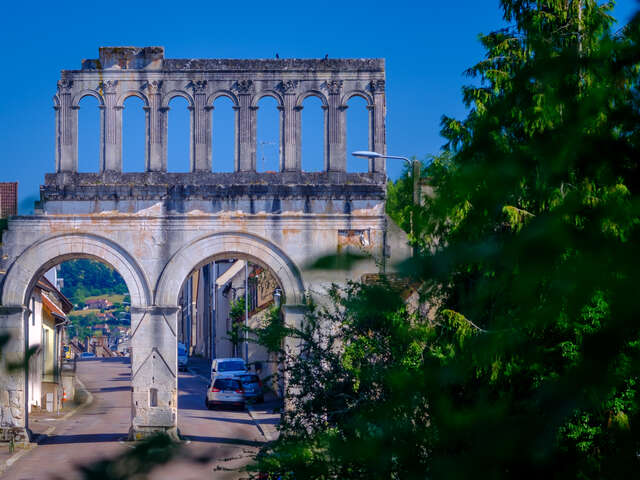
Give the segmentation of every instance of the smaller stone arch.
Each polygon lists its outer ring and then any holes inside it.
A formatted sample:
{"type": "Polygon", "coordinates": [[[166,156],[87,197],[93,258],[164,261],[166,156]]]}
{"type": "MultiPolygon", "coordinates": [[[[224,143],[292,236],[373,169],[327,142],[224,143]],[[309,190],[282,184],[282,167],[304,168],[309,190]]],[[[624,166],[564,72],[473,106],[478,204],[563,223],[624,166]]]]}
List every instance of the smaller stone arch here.
{"type": "Polygon", "coordinates": [[[163,109],[168,109],[170,101],[175,97],[181,97],[186,99],[190,107],[194,107],[194,101],[191,95],[187,92],[183,90],[175,89],[177,90],[172,90],[167,93],[163,96],[162,102],[161,104],[163,109]]]}
{"type": "Polygon", "coordinates": [[[362,90],[352,90],[347,92],[342,96],[341,101],[341,106],[346,106],[349,100],[354,97],[359,97],[363,99],[367,102],[367,106],[370,107],[374,105],[373,98],[366,92],[362,90]]]}
{"type": "Polygon", "coordinates": [[[120,95],[115,106],[124,108],[124,103],[127,98],[134,96],[140,98],[144,103],[144,107],[149,107],[149,101],[147,97],[143,92],[136,90],[128,90],[120,95]]]}
{"type": "Polygon", "coordinates": [[[96,98],[99,102],[99,106],[104,107],[104,99],[102,95],[98,91],[91,89],[84,89],[75,95],[72,100],[71,106],[74,107],[79,108],[79,104],[82,99],[87,96],[91,96],[96,98]]]}
{"type": "Polygon", "coordinates": [[[57,95],[53,95],[54,110],[55,108],[56,110],[60,108],[60,101],[58,95],[56,94],[57,95]]]}
{"type": "Polygon", "coordinates": [[[216,99],[221,97],[225,97],[230,99],[233,103],[235,108],[239,106],[239,101],[236,95],[232,91],[223,89],[224,90],[219,90],[210,95],[207,99],[206,105],[213,105],[216,99]]]}
{"type": "Polygon", "coordinates": [[[319,90],[312,89],[304,92],[299,95],[296,100],[295,106],[298,108],[302,108],[302,104],[305,99],[312,96],[316,97],[320,99],[324,108],[328,107],[328,101],[326,96],[323,92],[319,90]]]}
{"type": "Polygon", "coordinates": [[[195,268],[212,258],[233,255],[243,258],[249,258],[268,268],[281,283],[288,304],[303,304],[304,288],[302,278],[299,270],[292,260],[287,257],[285,253],[273,244],[257,236],[241,232],[222,232],[201,237],[187,244],[172,257],[164,268],[156,287],[155,298],[155,304],[159,306],[168,306],[177,305],[181,288],[189,273],[195,268]]]}
{"type": "Polygon", "coordinates": [[[270,97],[275,99],[278,103],[278,107],[280,108],[284,106],[284,102],[281,95],[277,91],[273,90],[265,90],[257,93],[253,96],[251,103],[251,107],[257,108],[260,100],[265,97],[270,97]]]}
{"type": "Polygon", "coordinates": [[[12,264],[7,273],[2,289],[2,305],[6,306],[17,305],[26,305],[28,296],[39,277],[52,267],[64,261],[79,258],[91,258],[105,262],[118,271],[126,283],[130,293],[132,306],[146,306],[150,304],[151,296],[148,280],[142,269],[128,252],[124,248],[112,241],[99,236],[87,233],[77,233],[75,234],[65,234],[49,237],[34,243],[21,254],[12,264]]]}

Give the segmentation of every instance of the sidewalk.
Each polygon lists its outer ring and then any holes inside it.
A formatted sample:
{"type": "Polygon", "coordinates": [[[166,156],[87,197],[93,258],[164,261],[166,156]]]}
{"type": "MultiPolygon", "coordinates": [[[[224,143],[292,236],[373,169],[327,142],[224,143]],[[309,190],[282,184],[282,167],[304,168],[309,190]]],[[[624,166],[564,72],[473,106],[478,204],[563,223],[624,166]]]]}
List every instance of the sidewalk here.
{"type": "MultiPolygon", "coordinates": [[[[59,413],[55,412],[48,412],[45,410],[33,410],[29,415],[29,429],[32,434],[31,442],[26,448],[22,446],[16,446],[11,453],[9,443],[0,443],[0,475],[16,461],[23,456],[38,446],[39,443],[54,431],[60,422],[66,420],[74,414],[82,407],[91,403],[93,397],[87,393],[81,395],[81,403],[67,402],[59,413]]],[[[79,381],[78,388],[86,392],[84,387],[79,381]]]]}
{"type": "MultiPolygon", "coordinates": [[[[278,398],[272,391],[265,394],[265,402],[252,404],[247,404],[247,409],[252,419],[267,441],[272,441],[277,439],[279,435],[278,427],[280,420],[280,415],[283,405],[282,399],[278,398]]],[[[211,361],[198,357],[189,357],[188,370],[192,373],[199,376],[208,383],[211,377],[211,361]]]]}

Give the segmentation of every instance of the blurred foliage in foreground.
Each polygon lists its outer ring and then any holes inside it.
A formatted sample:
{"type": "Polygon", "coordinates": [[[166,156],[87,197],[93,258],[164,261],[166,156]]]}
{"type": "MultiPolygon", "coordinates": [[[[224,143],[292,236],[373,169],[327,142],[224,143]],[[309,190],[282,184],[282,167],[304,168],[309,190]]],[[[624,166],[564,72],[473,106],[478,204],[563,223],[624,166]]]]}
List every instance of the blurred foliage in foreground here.
{"type": "Polygon", "coordinates": [[[640,470],[640,310],[637,299],[640,282],[640,201],[639,18],[613,34],[610,4],[599,5],[593,0],[554,1],[502,0],[505,19],[512,27],[480,37],[487,57],[467,72],[477,83],[463,90],[470,112],[465,120],[442,118],[442,134],[447,140],[446,151],[426,171],[437,194],[422,207],[412,207],[402,184],[390,192],[390,213],[402,219],[413,209],[414,239],[419,255],[405,266],[425,302],[438,310],[433,318],[409,310],[393,285],[353,286],[332,291],[334,310],[311,309],[305,327],[287,333],[301,343],[302,355],[287,370],[293,409],[285,414],[280,439],[263,449],[254,470],[287,479],[542,478],[631,478],[640,470]]]}

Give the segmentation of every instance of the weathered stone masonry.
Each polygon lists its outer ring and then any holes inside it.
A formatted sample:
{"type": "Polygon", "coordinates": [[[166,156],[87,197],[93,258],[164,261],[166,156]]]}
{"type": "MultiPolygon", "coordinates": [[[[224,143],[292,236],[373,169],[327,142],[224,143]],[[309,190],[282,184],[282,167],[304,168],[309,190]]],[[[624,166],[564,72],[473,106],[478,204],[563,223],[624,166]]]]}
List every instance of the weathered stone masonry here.
{"type": "MultiPolygon", "coordinates": [[[[159,430],[175,432],[177,424],[177,347],[176,334],[179,291],[188,274],[198,266],[221,257],[245,258],[269,268],[283,289],[285,321],[300,324],[304,292],[321,290],[325,284],[357,278],[385,264],[387,223],[384,212],[386,174],[383,161],[370,162],[369,173],[346,173],[344,114],[346,101],[355,94],[366,99],[370,112],[370,149],[385,152],[384,60],[377,59],[339,60],[165,60],[162,47],[132,48],[100,48],[100,59],[83,61],[82,70],[63,71],[54,100],[56,111],[56,173],[46,175],[34,216],[13,217],[2,242],[0,332],[12,333],[12,342],[2,361],[19,358],[24,352],[27,299],[36,280],[51,266],[72,258],[94,258],[114,266],[125,279],[132,299],[132,437],[159,430]],[[228,96],[237,108],[236,172],[223,174],[211,173],[211,109],[215,97],[228,96]],[[257,101],[266,94],[275,98],[281,107],[281,172],[256,173],[255,125],[257,101]],[[300,171],[300,107],[307,95],[320,96],[325,108],[325,172],[309,173],[300,171]],[[191,106],[191,173],[166,173],[166,114],[171,97],[184,96],[191,106]],[[101,159],[99,173],[77,173],[77,104],[85,94],[98,98],[102,110],[101,159]],[[121,173],[122,103],[131,94],[144,100],[146,113],[146,172],[121,173]],[[306,268],[314,258],[355,246],[372,257],[350,272],[322,272],[306,268]]],[[[6,374],[0,374],[0,431],[27,435],[25,373],[6,374]]]]}
{"type": "MultiPolygon", "coordinates": [[[[212,170],[211,113],[215,99],[223,95],[232,101],[236,112],[235,171],[256,171],[256,124],[258,101],[267,95],[277,100],[280,113],[280,171],[301,171],[300,133],[302,101],[310,95],[321,99],[325,112],[325,171],[346,171],[345,112],[348,100],[355,95],[361,97],[368,103],[370,132],[368,149],[385,153],[385,130],[384,59],[283,59],[261,60],[195,59],[165,59],[163,47],[106,47],[100,49],[100,59],[83,61],[81,70],[63,71],[54,100],[56,112],[56,172],[76,172],[78,163],[77,136],[79,103],[84,96],[92,96],[98,99],[101,111],[100,171],[122,171],[122,111],[126,97],[137,96],[143,101],[146,114],[146,171],[167,171],[167,118],[170,100],[177,96],[186,98],[191,112],[190,157],[192,172],[208,172],[212,170]]],[[[384,161],[370,161],[369,172],[384,172],[384,161]]]]}

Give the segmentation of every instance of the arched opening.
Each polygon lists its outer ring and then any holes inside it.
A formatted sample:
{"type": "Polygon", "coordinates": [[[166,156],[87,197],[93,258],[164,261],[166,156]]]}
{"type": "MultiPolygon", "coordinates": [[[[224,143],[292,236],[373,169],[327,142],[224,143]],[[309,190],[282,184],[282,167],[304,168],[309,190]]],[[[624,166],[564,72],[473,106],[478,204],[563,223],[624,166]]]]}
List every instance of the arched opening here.
{"type": "Polygon", "coordinates": [[[302,170],[307,172],[322,171],[326,170],[325,159],[325,113],[322,102],[318,97],[310,96],[303,101],[303,109],[301,113],[301,156],[302,170]]]}
{"type": "Polygon", "coordinates": [[[257,123],[256,168],[258,172],[277,172],[281,170],[280,161],[280,113],[278,109],[278,102],[274,97],[266,96],[259,100],[258,104],[257,119],[257,123]]]}
{"type": "Polygon", "coordinates": [[[358,96],[354,96],[348,100],[346,114],[346,126],[347,166],[347,172],[369,172],[369,160],[366,158],[355,157],[350,154],[355,151],[369,150],[369,113],[367,109],[367,102],[362,98],[358,96]]]}
{"type": "MultiPolygon", "coordinates": [[[[235,254],[217,254],[201,263],[189,273],[180,290],[178,318],[178,348],[187,352],[189,369],[207,378],[222,372],[212,372],[212,361],[221,358],[236,358],[244,360],[248,373],[259,376],[262,387],[248,393],[250,401],[262,401],[264,396],[276,398],[282,394],[281,387],[282,373],[278,357],[256,341],[255,335],[246,329],[254,330],[264,325],[272,315],[280,315],[279,308],[285,299],[280,280],[260,260],[235,254]]],[[[189,390],[181,390],[178,407],[184,410],[202,410],[208,405],[192,401],[189,390]]],[[[179,427],[182,432],[187,425],[179,427]]]]}
{"type": "Polygon", "coordinates": [[[145,157],[146,121],[144,109],[144,102],[136,96],[130,96],[123,102],[124,109],[122,115],[122,170],[125,172],[145,172],[145,157]]]}
{"type": "Polygon", "coordinates": [[[78,172],[98,172],[100,165],[100,140],[101,136],[100,131],[101,125],[99,103],[98,99],[88,94],[80,100],[78,114],[78,172]]]}
{"type": "Polygon", "coordinates": [[[233,172],[235,169],[235,133],[236,125],[234,105],[232,100],[225,96],[220,96],[214,100],[212,115],[212,170],[215,172],[233,172]]]}
{"type": "Polygon", "coordinates": [[[182,97],[176,96],[171,99],[169,103],[168,121],[167,158],[169,172],[191,172],[191,113],[189,110],[189,102],[182,97]]]}
{"type": "MultiPolygon", "coordinates": [[[[113,267],[96,257],[80,256],[74,258],[65,257],[53,267],[45,266],[38,271],[27,293],[26,343],[32,352],[25,374],[25,402],[27,425],[34,433],[39,433],[51,425],[50,421],[73,408],[75,398],[86,387],[109,414],[108,419],[91,427],[110,433],[127,434],[131,418],[130,338],[131,334],[131,296],[123,278],[113,267]],[[114,430],[120,425],[121,431],[114,430]]],[[[57,443],[58,437],[54,434],[50,436],[50,443],[57,443]]],[[[65,442],[64,435],[59,440],[65,442]]]]}

